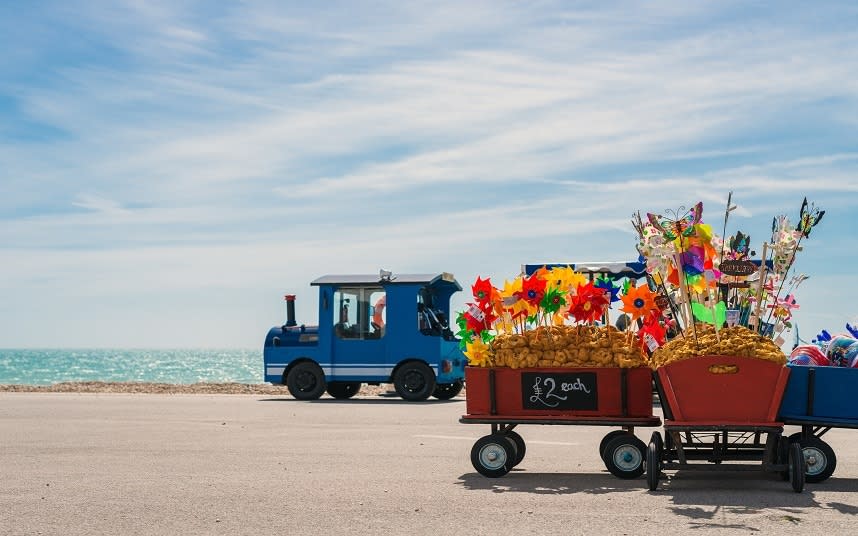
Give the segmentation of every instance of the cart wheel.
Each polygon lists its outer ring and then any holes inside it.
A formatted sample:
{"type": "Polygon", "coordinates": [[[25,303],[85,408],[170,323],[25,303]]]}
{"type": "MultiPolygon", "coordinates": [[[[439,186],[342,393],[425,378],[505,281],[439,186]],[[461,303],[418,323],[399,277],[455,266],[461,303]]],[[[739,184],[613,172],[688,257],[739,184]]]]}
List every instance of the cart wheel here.
{"type": "Polygon", "coordinates": [[[519,465],[524,458],[526,451],[526,446],[524,440],[517,432],[511,430],[504,433],[504,435],[513,443],[515,455],[513,459],[513,467],[519,465]]]}
{"type": "Polygon", "coordinates": [[[646,475],[648,486],[650,491],[656,491],[661,474],[661,462],[663,450],[663,445],[660,434],[656,431],[653,434],[647,449],[646,462],[646,475]]]}
{"type": "Polygon", "coordinates": [[[836,456],[832,448],[824,441],[816,437],[810,437],[798,441],[803,453],[806,466],[805,481],[811,483],[816,483],[824,481],[832,475],[836,467],[836,456]]]}
{"type": "Polygon", "coordinates": [[[604,458],[607,469],[614,475],[620,478],[629,479],[636,478],[644,473],[647,447],[641,440],[631,433],[625,433],[610,439],[605,448],[604,458]]]}
{"type": "Polygon", "coordinates": [[[329,382],[327,385],[327,391],[334,399],[349,399],[358,393],[362,384],[359,382],[329,382]]]}
{"type": "Polygon", "coordinates": [[[792,488],[796,493],[800,493],[804,489],[805,479],[806,465],[802,449],[799,443],[791,443],[789,453],[789,477],[792,488]]]}
{"type": "Polygon", "coordinates": [[[494,478],[500,477],[508,473],[513,466],[512,462],[515,455],[510,440],[502,434],[491,434],[478,439],[473,446],[471,452],[471,460],[474,467],[479,473],[487,477],[494,478]]]}
{"type": "MultiPolygon", "coordinates": [[[[789,461],[790,440],[782,434],[779,438],[777,446],[777,456],[776,463],[779,465],[783,465],[788,467],[789,461]]],[[[779,472],[781,478],[785,481],[789,481],[790,477],[788,468],[779,472]]]]}
{"type": "Polygon", "coordinates": [[[650,440],[651,442],[655,441],[657,446],[657,451],[659,455],[659,459],[661,460],[663,454],[664,448],[664,442],[661,435],[659,431],[654,431],[652,435],[650,440]]]}
{"type": "Polygon", "coordinates": [[[602,459],[606,464],[605,455],[605,448],[609,441],[619,436],[628,434],[628,432],[624,430],[615,430],[606,434],[601,441],[599,447],[599,454],[602,459]]]}
{"type": "Polygon", "coordinates": [[[297,364],[291,369],[286,377],[286,384],[290,393],[295,399],[302,400],[314,400],[319,398],[324,392],[326,388],[326,382],[324,373],[319,365],[314,362],[305,361],[297,364]]]}

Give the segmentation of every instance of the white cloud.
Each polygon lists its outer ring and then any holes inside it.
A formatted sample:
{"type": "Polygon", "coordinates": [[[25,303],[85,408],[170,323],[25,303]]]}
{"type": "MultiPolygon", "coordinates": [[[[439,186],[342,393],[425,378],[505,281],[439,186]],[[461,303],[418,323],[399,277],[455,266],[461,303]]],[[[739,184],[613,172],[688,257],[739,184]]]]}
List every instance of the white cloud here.
{"type": "MultiPolygon", "coordinates": [[[[231,307],[206,294],[275,293],[326,272],[449,269],[467,280],[479,273],[511,277],[520,263],[557,257],[589,260],[635,256],[629,219],[634,211],[660,211],[704,200],[706,218],[717,228],[729,190],[739,206],[731,221],[764,230],[773,214],[796,209],[801,196],[847,211],[858,194],[858,157],[841,131],[854,127],[858,61],[854,31],[815,31],[783,13],[752,18],[743,4],[704,5],[668,2],[580,8],[561,3],[409,3],[321,10],[308,6],[265,1],[226,7],[203,3],[155,4],[137,1],[79,9],[62,28],[70,42],[93,42],[105,57],[87,49],[69,61],[37,65],[44,82],[0,79],[0,89],[14,94],[21,118],[56,130],[55,138],[0,144],[0,245],[13,262],[0,267],[0,285],[35,324],[50,295],[71,300],[132,298],[155,317],[169,309],[231,307]]],[[[13,339],[27,345],[36,329],[18,322],[13,339]]],[[[162,324],[175,344],[194,345],[162,324]]],[[[839,13],[812,7],[832,21],[839,13]]],[[[239,340],[257,344],[257,333],[239,340]]]]}

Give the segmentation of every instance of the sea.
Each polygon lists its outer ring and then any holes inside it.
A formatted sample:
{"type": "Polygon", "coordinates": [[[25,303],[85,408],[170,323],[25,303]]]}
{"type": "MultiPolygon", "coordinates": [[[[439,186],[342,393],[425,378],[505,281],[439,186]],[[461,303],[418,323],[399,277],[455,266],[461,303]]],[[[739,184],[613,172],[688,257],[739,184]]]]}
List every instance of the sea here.
{"type": "Polygon", "coordinates": [[[0,384],[47,385],[63,382],[97,381],[110,382],[151,382],[173,384],[190,384],[202,382],[217,383],[230,383],[263,384],[263,357],[260,349],[231,349],[227,350],[191,349],[0,349],[0,384]]]}

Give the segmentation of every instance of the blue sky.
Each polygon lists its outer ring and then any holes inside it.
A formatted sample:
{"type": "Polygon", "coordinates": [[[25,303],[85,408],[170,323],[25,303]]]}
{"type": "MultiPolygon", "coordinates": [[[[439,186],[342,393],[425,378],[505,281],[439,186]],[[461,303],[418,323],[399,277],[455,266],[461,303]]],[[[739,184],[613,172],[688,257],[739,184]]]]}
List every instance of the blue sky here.
{"type": "Polygon", "coordinates": [[[704,219],[720,233],[728,191],[739,208],[731,214],[727,235],[742,229],[759,249],[778,213],[796,219],[803,196],[827,211],[796,260],[795,269],[811,276],[797,291],[799,333],[808,341],[822,327],[836,332],[858,317],[858,54],[858,7],[852,2],[476,2],[129,2],[4,2],[0,12],[0,347],[260,347],[267,329],[284,321],[283,293],[297,293],[298,322],[316,323],[316,290],[308,282],[323,273],[452,272],[467,289],[477,275],[512,279],[522,263],[635,259],[633,212],[660,212],[704,201],[704,219]]]}

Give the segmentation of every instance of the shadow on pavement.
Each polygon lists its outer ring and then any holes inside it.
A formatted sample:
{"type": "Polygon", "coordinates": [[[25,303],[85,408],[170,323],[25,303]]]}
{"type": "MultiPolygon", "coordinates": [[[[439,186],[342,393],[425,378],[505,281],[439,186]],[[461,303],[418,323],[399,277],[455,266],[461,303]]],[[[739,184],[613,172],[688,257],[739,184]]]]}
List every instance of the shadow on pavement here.
{"type": "Polygon", "coordinates": [[[337,405],[341,404],[356,405],[388,405],[392,404],[423,405],[441,405],[448,404],[463,403],[465,399],[439,400],[432,399],[423,401],[412,402],[399,398],[387,397],[369,398],[334,399],[332,398],[322,398],[315,400],[299,400],[289,397],[285,397],[279,398],[265,398],[257,400],[260,402],[286,402],[304,404],[326,404],[337,405]]]}
{"type": "Polygon", "coordinates": [[[463,474],[459,478],[458,484],[469,490],[488,490],[498,493],[568,494],[582,493],[601,494],[624,492],[643,492],[647,482],[642,478],[626,480],[617,478],[607,472],[603,474],[585,473],[535,473],[515,469],[500,478],[488,478],[476,472],[463,474]]]}

